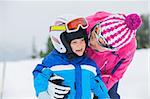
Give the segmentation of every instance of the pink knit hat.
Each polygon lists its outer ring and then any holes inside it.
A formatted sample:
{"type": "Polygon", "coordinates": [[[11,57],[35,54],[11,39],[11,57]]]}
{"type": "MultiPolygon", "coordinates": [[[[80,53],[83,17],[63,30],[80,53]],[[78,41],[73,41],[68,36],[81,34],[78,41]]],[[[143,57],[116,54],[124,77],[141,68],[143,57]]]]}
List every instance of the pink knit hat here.
{"type": "MultiPolygon", "coordinates": [[[[121,14],[112,14],[104,18],[98,22],[97,23],[91,21],[90,23],[91,18],[89,21],[87,17],[87,19],[89,23],[90,26],[94,24],[92,23],[95,23],[95,27],[97,24],[101,30],[99,34],[99,36],[103,36],[105,40],[105,42],[106,44],[115,48],[119,49],[123,47],[127,44],[135,37],[137,29],[139,28],[142,22],[142,21],[139,15],[135,14],[130,14],[126,16],[127,15],[121,14]]],[[[88,27],[87,32],[89,32],[90,33],[92,28],[90,27],[88,27]]]]}

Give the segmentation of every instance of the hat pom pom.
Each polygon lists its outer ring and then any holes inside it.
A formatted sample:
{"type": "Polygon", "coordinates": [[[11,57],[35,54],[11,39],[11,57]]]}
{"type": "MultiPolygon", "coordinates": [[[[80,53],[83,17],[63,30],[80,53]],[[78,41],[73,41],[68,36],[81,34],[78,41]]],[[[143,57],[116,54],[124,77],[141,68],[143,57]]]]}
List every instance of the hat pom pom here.
{"type": "Polygon", "coordinates": [[[138,29],[142,22],[142,21],[139,15],[135,14],[131,14],[127,16],[125,21],[129,29],[134,30],[138,29]]]}

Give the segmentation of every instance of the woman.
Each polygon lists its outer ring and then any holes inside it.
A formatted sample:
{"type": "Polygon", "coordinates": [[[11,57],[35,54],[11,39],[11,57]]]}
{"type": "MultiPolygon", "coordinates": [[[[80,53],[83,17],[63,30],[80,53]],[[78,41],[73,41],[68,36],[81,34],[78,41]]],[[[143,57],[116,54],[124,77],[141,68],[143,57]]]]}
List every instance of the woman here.
{"type": "Polygon", "coordinates": [[[119,81],[122,77],[127,68],[131,62],[133,58],[136,48],[136,40],[135,35],[136,37],[136,31],[140,26],[142,22],[140,17],[136,14],[131,14],[127,16],[123,14],[113,14],[106,12],[97,12],[96,14],[89,16],[86,18],[89,24],[87,31],[89,38],[89,44],[90,48],[87,49],[87,52],[88,56],[94,60],[99,67],[99,70],[100,68],[102,74],[102,78],[109,91],[109,96],[110,94],[111,99],[120,99],[120,97],[117,91],[119,81]]]}

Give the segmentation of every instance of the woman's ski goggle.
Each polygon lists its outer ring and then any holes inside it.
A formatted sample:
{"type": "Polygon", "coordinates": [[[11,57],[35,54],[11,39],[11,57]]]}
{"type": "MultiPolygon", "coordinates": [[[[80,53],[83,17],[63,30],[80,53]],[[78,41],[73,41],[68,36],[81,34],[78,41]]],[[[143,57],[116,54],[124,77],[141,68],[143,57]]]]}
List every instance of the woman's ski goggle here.
{"type": "Polygon", "coordinates": [[[115,50],[117,49],[113,47],[108,45],[108,44],[105,39],[101,34],[101,28],[99,24],[95,26],[92,32],[93,33],[95,34],[97,42],[100,46],[111,50],[115,50]]]}
{"type": "Polygon", "coordinates": [[[78,18],[73,20],[72,20],[65,24],[61,26],[50,26],[50,31],[67,31],[68,33],[78,31],[80,25],[82,28],[82,29],[86,29],[88,26],[88,24],[85,18],[78,18]]]}

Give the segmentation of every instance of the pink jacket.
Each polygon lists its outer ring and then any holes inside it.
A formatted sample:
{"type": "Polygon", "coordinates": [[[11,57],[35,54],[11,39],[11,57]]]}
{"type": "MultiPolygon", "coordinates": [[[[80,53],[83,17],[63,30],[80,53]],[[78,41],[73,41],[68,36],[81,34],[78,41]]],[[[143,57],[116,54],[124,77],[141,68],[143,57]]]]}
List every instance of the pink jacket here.
{"type": "MultiPolygon", "coordinates": [[[[126,45],[117,51],[115,52],[109,52],[111,51],[105,52],[96,52],[91,49],[92,48],[87,48],[87,55],[94,60],[97,64],[100,70],[101,70],[102,78],[105,84],[108,89],[108,90],[117,82],[121,79],[127,68],[131,62],[133,58],[136,48],[136,40],[137,39],[133,38],[130,43],[126,45]]],[[[91,16],[87,17],[87,21],[90,22],[92,22],[92,24],[90,23],[88,28],[87,30],[88,34],[89,32],[94,25],[98,22],[102,20],[101,19],[106,17],[110,15],[111,15],[111,13],[103,12],[97,12],[96,14],[91,16]]]]}

